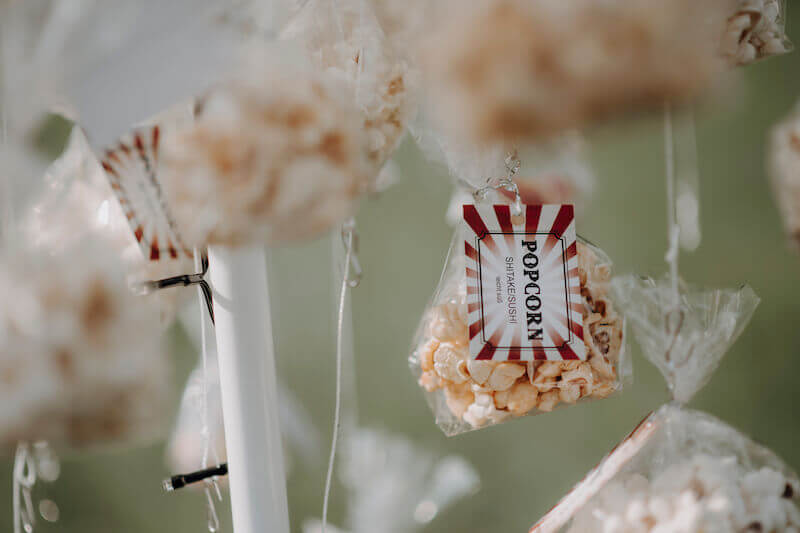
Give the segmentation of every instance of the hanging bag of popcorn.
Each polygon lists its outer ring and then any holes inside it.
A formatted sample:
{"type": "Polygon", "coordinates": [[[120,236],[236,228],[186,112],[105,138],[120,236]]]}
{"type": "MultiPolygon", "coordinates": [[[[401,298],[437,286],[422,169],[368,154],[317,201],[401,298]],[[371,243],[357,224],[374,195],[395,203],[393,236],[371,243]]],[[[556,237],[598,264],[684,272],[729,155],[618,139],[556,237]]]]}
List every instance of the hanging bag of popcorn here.
{"type": "Polygon", "coordinates": [[[753,532],[797,531],[800,526],[797,475],[776,455],[718,419],[704,413],[686,408],[685,404],[708,380],[723,356],[744,328],[758,303],[756,295],[747,285],[737,290],[703,290],[645,278],[626,277],[614,280],[613,290],[646,357],[658,367],[668,384],[673,400],[649,415],[566,496],[531,529],[531,533],[608,531],[753,532]]]}
{"type": "Polygon", "coordinates": [[[455,234],[439,286],[421,321],[410,358],[411,369],[425,393],[440,428],[449,436],[529,414],[535,414],[586,399],[606,397],[621,389],[632,370],[623,348],[624,321],[607,296],[612,264],[602,251],[587,242],[576,238],[572,205],[521,206],[514,205],[463,205],[463,219],[455,234]]]}
{"type": "Polygon", "coordinates": [[[794,48],[785,31],[786,13],[786,2],[782,0],[736,0],[735,9],[727,20],[721,43],[721,51],[723,55],[732,65],[743,66],[759,60],[789,52],[794,48]]]}

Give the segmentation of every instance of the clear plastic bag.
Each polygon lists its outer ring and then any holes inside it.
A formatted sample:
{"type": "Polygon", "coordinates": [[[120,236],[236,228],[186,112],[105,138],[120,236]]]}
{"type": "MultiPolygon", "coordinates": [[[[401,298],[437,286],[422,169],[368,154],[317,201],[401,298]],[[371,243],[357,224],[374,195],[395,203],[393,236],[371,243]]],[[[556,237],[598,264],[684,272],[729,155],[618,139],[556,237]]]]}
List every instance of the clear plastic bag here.
{"type": "Polygon", "coordinates": [[[791,532],[800,530],[800,485],[796,474],[775,454],[713,416],[668,403],[651,414],[564,498],[531,529],[531,533],[549,533],[560,531],[571,533],[597,532],[738,532],[747,531],[791,532]]]}
{"type": "Polygon", "coordinates": [[[756,295],[747,285],[737,290],[703,290],[669,282],[629,276],[614,280],[612,290],[647,358],[659,368],[668,384],[674,400],[651,414],[531,529],[531,533],[608,531],[613,532],[686,532],[799,531],[800,514],[797,476],[774,454],[716,418],[682,407],[708,380],[724,354],[745,327],[758,303],[756,295]]]}
{"type": "MultiPolygon", "coordinates": [[[[349,494],[347,509],[346,530],[327,526],[327,530],[335,532],[368,533],[410,533],[423,530],[442,511],[457,501],[476,492],[481,482],[473,466],[461,456],[451,455],[440,457],[420,447],[403,437],[367,428],[359,428],[345,441],[346,447],[342,455],[341,480],[349,494]]],[[[318,533],[322,531],[321,522],[308,519],[303,525],[303,533],[318,533]]]]}
{"type": "Polygon", "coordinates": [[[729,11],[728,0],[632,1],[557,0],[537,1],[506,0],[489,2],[454,2],[432,37],[423,41],[422,70],[435,119],[448,133],[474,142],[533,141],[551,137],[559,132],[640,111],[661,109],[665,101],[688,102],[712,86],[726,65],[719,52],[719,39],[729,11]]]}
{"type": "Polygon", "coordinates": [[[58,447],[79,448],[148,442],[159,435],[165,427],[170,391],[168,360],[161,344],[161,327],[157,311],[130,292],[125,283],[123,267],[118,257],[104,241],[86,239],[62,252],[53,253],[43,248],[6,248],[0,261],[0,286],[5,302],[0,309],[0,374],[3,384],[0,388],[0,450],[12,449],[18,441],[48,440],[58,447]]]}
{"type": "Polygon", "coordinates": [[[736,0],[736,11],[729,17],[722,37],[721,50],[726,59],[733,65],[746,65],[761,59],[790,52],[794,47],[789,40],[785,30],[787,4],[785,0],[736,0]]]}
{"type": "MultiPolygon", "coordinates": [[[[25,240],[36,246],[60,253],[75,246],[90,235],[102,238],[125,266],[128,282],[132,284],[193,272],[194,266],[191,258],[182,254],[173,260],[168,254],[162,254],[158,260],[147,260],[137,242],[133,230],[110,186],[103,168],[91,149],[83,131],[78,127],[74,127],[64,151],[45,173],[43,188],[20,225],[25,240]]],[[[148,299],[157,301],[165,325],[171,323],[178,309],[193,292],[182,287],[175,287],[152,294],[148,299]]]]}
{"type": "MultiPolygon", "coordinates": [[[[584,139],[576,131],[561,136],[548,142],[526,148],[519,158],[525,161],[524,172],[513,177],[518,188],[521,202],[526,205],[553,204],[574,204],[578,210],[587,202],[595,183],[595,176],[586,156],[584,139]]],[[[481,187],[487,184],[476,179],[464,181],[463,163],[458,161],[468,157],[472,160],[481,152],[472,150],[468,153],[433,153],[428,149],[428,155],[440,160],[444,157],[453,174],[470,187],[481,187]]],[[[461,218],[462,204],[474,202],[471,189],[463,186],[457,186],[451,198],[446,217],[449,224],[455,226],[461,218]]],[[[498,177],[508,170],[503,167],[506,155],[497,150],[487,152],[485,156],[487,160],[494,160],[493,164],[483,171],[492,172],[484,175],[484,181],[486,176],[498,177]]],[[[512,192],[500,189],[487,192],[485,201],[495,204],[513,205],[515,197],[512,192]]],[[[471,167],[471,173],[483,166],[471,167]]]]}
{"type": "Polygon", "coordinates": [[[235,76],[208,93],[200,103],[196,119],[190,126],[158,130],[153,127],[137,131],[124,139],[128,151],[117,148],[103,160],[117,175],[118,181],[132,189],[147,191],[149,195],[160,195],[132,147],[132,138],[143,138],[163,191],[163,199],[175,220],[162,223],[166,232],[179,233],[188,249],[213,244],[231,246],[246,244],[283,244],[316,237],[353,214],[361,198],[375,178],[377,171],[370,163],[368,137],[356,109],[342,89],[310,69],[291,63],[294,56],[278,55],[275,49],[260,49],[239,67],[235,76]]]}
{"type": "Polygon", "coordinates": [[[632,367],[625,349],[625,320],[615,309],[608,294],[612,263],[602,251],[586,241],[579,240],[577,248],[584,336],[590,340],[586,360],[483,361],[470,358],[463,225],[455,233],[438,288],[426,309],[416,335],[409,361],[412,372],[425,392],[438,426],[449,436],[499,423],[511,418],[551,411],[556,407],[597,398],[603,398],[621,390],[632,377],[632,367]]]}
{"type": "Polygon", "coordinates": [[[678,301],[668,279],[656,280],[625,275],[612,281],[615,299],[628,318],[632,333],[642,348],[644,354],[662,373],[675,400],[685,404],[706,384],[729,348],[736,340],[750,319],[759,301],[752,289],[746,285],[738,289],[727,289],[708,290],[690,287],[680,290],[678,301]]]}
{"type": "Polygon", "coordinates": [[[378,170],[384,165],[398,145],[414,112],[412,88],[416,85],[415,74],[384,34],[368,0],[310,0],[292,17],[281,33],[281,39],[296,43],[303,48],[312,64],[327,77],[344,87],[352,103],[360,112],[364,129],[369,137],[369,160],[378,170]]]}
{"type": "Polygon", "coordinates": [[[800,247],[800,103],[792,112],[782,121],[773,128],[770,139],[769,169],[772,186],[776,201],[781,212],[783,219],[785,230],[795,247],[800,247]]]}

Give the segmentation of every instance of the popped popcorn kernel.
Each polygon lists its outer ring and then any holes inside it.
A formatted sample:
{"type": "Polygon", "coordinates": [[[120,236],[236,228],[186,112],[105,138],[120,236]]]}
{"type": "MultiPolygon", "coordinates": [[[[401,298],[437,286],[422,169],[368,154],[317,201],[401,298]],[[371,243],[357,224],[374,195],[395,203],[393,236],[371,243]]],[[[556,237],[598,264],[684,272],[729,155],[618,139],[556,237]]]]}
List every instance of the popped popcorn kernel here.
{"type": "Polygon", "coordinates": [[[420,346],[410,359],[411,367],[417,369],[419,385],[430,395],[444,395],[444,402],[430,402],[435,406],[446,406],[448,412],[440,420],[456,420],[445,425],[450,434],[491,425],[510,418],[551,411],[560,404],[571,405],[588,398],[604,398],[620,390],[623,356],[623,319],[616,311],[607,294],[610,277],[610,263],[599,250],[579,241],[577,247],[582,274],[581,289],[584,299],[582,316],[588,350],[586,360],[532,360],[526,361],[476,360],[470,356],[465,280],[459,264],[454,270],[455,274],[443,277],[441,291],[426,313],[420,329],[420,346]]]}

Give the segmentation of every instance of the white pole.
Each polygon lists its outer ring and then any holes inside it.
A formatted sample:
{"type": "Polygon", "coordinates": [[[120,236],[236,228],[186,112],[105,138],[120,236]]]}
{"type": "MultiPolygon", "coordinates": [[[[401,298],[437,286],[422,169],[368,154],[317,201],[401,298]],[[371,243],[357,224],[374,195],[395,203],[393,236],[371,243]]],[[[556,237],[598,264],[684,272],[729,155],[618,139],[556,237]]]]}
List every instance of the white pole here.
{"type": "Polygon", "coordinates": [[[265,251],[261,248],[242,248],[210,247],[209,252],[209,278],[213,293],[221,391],[228,462],[234,533],[290,533],[284,469],[279,427],[274,350],[271,324],[265,251]]]}

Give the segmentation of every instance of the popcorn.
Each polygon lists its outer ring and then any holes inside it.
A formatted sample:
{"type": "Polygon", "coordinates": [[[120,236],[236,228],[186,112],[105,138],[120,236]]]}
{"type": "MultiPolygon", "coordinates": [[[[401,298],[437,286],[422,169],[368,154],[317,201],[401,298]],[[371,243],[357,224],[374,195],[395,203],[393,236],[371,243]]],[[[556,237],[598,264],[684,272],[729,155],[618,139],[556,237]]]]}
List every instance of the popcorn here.
{"type": "Polygon", "coordinates": [[[800,103],[794,111],[784,120],[774,127],[770,138],[770,149],[769,160],[771,180],[775,197],[783,217],[785,230],[796,246],[800,246],[800,103]]]}
{"type": "Polygon", "coordinates": [[[297,41],[305,48],[313,64],[327,76],[340,82],[345,89],[348,97],[360,113],[369,143],[369,160],[376,171],[382,167],[399,143],[413,112],[410,90],[414,77],[408,66],[384,35],[366,0],[353,0],[334,2],[327,0],[314,0],[307,3],[288,24],[281,34],[282,39],[297,41]]]}
{"type": "Polygon", "coordinates": [[[264,61],[258,70],[248,78],[237,79],[213,91],[204,102],[202,113],[193,125],[165,133],[161,160],[167,201],[189,247],[211,244],[232,246],[248,243],[285,243],[316,236],[353,214],[371,179],[367,138],[353,110],[333,89],[311,75],[264,61]]]}
{"type": "Polygon", "coordinates": [[[496,365],[488,361],[482,361],[471,359],[467,362],[467,369],[471,379],[479,385],[484,385],[489,378],[496,366],[496,365]]]}
{"type": "MultiPolygon", "coordinates": [[[[628,276],[614,279],[612,287],[620,308],[624,309],[645,356],[658,367],[667,381],[673,400],[649,415],[562,499],[530,529],[530,533],[637,532],[721,533],[799,531],[800,511],[796,494],[797,477],[777,456],[719,420],[683,406],[708,380],[724,353],[736,339],[752,315],[759,300],[747,285],[736,290],[697,290],[678,282],[678,292],[669,281],[628,276]]],[[[596,387],[592,395],[605,395],[609,391],[596,387]]],[[[586,372],[581,367],[569,372],[586,372]]]]}
{"type": "Polygon", "coordinates": [[[620,389],[627,370],[623,347],[623,321],[605,295],[610,275],[607,259],[591,246],[579,241],[578,248],[581,291],[584,295],[583,318],[591,334],[584,337],[589,340],[587,361],[507,361],[475,360],[470,357],[466,305],[466,287],[459,261],[449,267],[443,279],[444,288],[427,312],[421,328],[419,347],[411,356],[410,362],[437,415],[437,421],[448,435],[501,422],[509,418],[553,410],[559,403],[572,404],[589,397],[605,397],[620,389]]]}
{"type": "Polygon", "coordinates": [[[744,531],[782,532],[800,528],[800,514],[794,494],[784,490],[797,482],[769,466],[752,470],[732,456],[717,457],[700,454],[668,466],[650,480],[639,474],[622,476],[602,488],[594,499],[576,514],[567,533],[578,533],[599,531],[644,532],[678,531],[689,533],[709,531],[734,533],[744,531]]]}
{"type": "MultiPolygon", "coordinates": [[[[523,416],[537,406],[539,391],[535,386],[525,381],[517,381],[508,392],[505,398],[502,399],[504,405],[497,405],[500,409],[507,407],[508,411],[514,416],[523,416]]],[[[496,405],[498,403],[499,392],[495,396],[496,405]]]]}
{"type": "Polygon", "coordinates": [[[432,38],[424,43],[422,52],[425,80],[430,90],[439,121],[448,132],[470,141],[487,143],[536,140],[617,115],[661,107],[664,101],[682,102],[693,99],[712,84],[725,67],[717,47],[730,6],[727,0],[684,0],[665,2],[659,0],[561,1],[496,0],[471,4],[455,3],[432,38]]]}
{"type": "Polygon", "coordinates": [[[56,445],[78,448],[112,444],[131,444],[149,441],[159,435],[164,426],[170,384],[166,356],[160,343],[161,325],[151,303],[127,290],[120,264],[105,242],[86,242],[54,256],[41,249],[7,250],[0,262],[0,284],[5,302],[0,311],[0,447],[10,449],[19,441],[46,440],[56,445]]]}
{"type": "Polygon", "coordinates": [[[760,59],[789,52],[792,48],[784,30],[785,18],[785,4],[778,0],[738,0],[736,11],[728,18],[726,27],[721,40],[721,52],[732,65],[746,65],[760,59]]]}
{"type": "MultiPolygon", "coordinates": [[[[100,236],[125,264],[128,282],[133,283],[164,278],[194,272],[193,260],[182,255],[174,259],[163,257],[158,261],[147,260],[140,249],[128,220],[114,195],[99,161],[90,148],[85,135],[79,127],[73,127],[66,149],[47,169],[44,176],[45,188],[22,221],[21,229],[27,241],[38,247],[44,247],[53,252],[61,253],[65,250],[73,249],[90,235],[100,236]]],[[[147,298],[157,302],[165,326],[171,323],[179,307],[195,292],[183,287],[174,287],[158,291],[147,298]]]]}
{"type": "Polygon", "coordinates": [[[521,365],[514,363],[501,363],[496,365],[488,380],[488,388],[494,391],[504,391],[510,388],[516,381],[520,377],[525,373],[525,368],[521,365]]]}
{"type": "Polygon", "coordinates": [[[450,381],[457,384],[463,383],[469,379],[469,374],[467,370],[467,362],[468,354],[466,349],[458,347],[452,343],[444,342],[437,349],[434,353],[434,370],[442,379],[450,381]]]}
{"type": "Polygon", "coordinates": [[[429,333],[432,337],[440,339],[452,339],[457,343],[463,340],[462,331],[467,320],[466,307],[456,302],[448,302],[436,307],[431,316],[432,316],[429,326],[429,333]]]}

